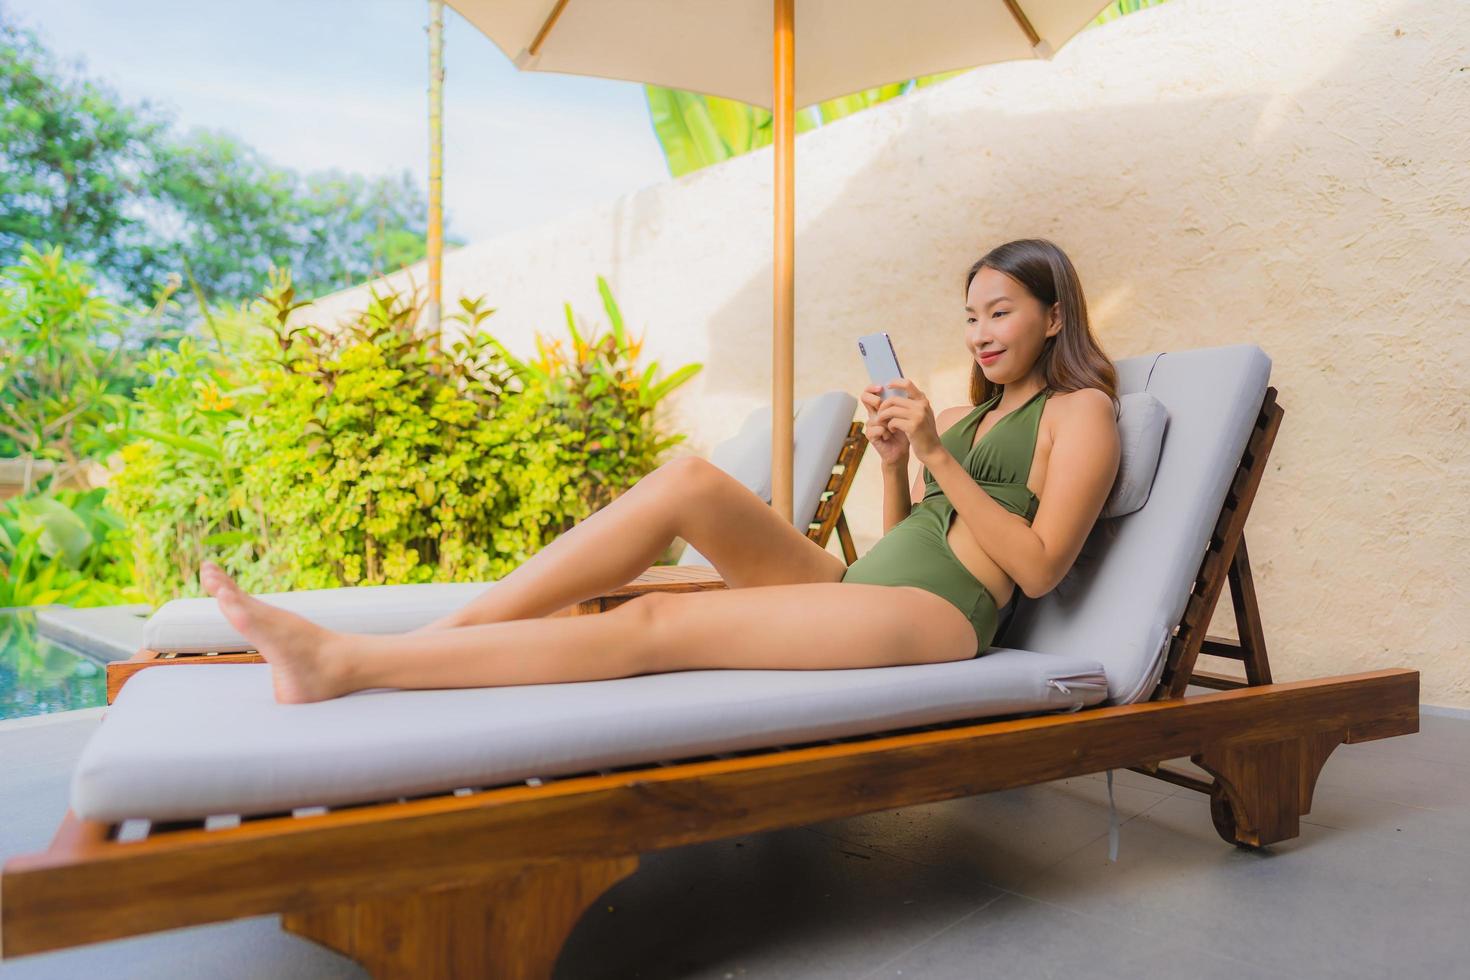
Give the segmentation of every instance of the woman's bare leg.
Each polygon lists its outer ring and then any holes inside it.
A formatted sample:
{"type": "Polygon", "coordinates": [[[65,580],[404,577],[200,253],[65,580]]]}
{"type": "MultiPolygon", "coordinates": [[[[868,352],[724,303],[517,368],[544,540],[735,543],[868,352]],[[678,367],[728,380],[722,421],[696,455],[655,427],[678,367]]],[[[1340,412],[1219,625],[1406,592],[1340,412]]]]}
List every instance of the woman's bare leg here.
{"type": "Polygon", "coordinates": [[[466,606],[422,629],[427,630],[540,617],[626,584],[653,564],[676,537],[683,538],[705,555],[731,588],[804,582],[839,581],[846,567],[844,561],[817,545],[736,480],[704,459],[690,456],[668,462],[642,478],[618,498],[562,534],[466,606]]]}
{"type": "Polygon", "coordinates": [[[592,616],[533,619],[383,637],[337,633],[247,595],[217,566],[206,562],[200,579],[231,623],[252,642],[271,666],[277,701],[284,703],[318,701],[369,688],[449,688],[550,683],[605,679],[665,671],[714,668],[813,669],[871,667],[962,659],[975,654],[975,634],[967,619],[947,601],[917,588],[830,583],[812,583],[675,595],[645,595],[607,613],[592,616]]]}

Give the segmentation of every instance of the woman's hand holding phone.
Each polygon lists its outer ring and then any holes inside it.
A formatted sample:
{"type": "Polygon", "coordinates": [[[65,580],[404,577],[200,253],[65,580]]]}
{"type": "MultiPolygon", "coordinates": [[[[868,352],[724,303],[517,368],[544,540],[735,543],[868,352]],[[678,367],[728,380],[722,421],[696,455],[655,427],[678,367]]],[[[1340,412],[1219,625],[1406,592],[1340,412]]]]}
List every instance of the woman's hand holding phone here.
{"type": "Polygon", "coordinates": [[[934,418],[927,399],[914,383],[903,376],[891,339],[885,331],[859,337],[858,347],[873,383],[865,389],[861,399],[868,412],[869,420],[865,428],[865,435],[878,452],[884,467],[889,470],[900,465],[907,469],[907,458],[911,449],[925,461],[936,448],[941,448],[934,418]],[[893,377],[892,381],[882,382],[885,376],[893,377]]]}
{"type": "MultiPolygon", "coordinates": [[[[915,455],[926,464],[943,448],[937,428],[937,423],[928,399],[912,380],[901,378],[889,383],[888,387],[902,389],[906,396],[878,400],[875,414],[870,406],[869,430],[875,426],[886,430],[896,437],[902,435],[906,448],[911,447],[915,455]]],[[[865,406],[870,392],[878,386],[872,386],[864,396],[865,406]]],[[[880,448],[880,457],[884,454],[880,448]]],[[[874,441],[870,434],[870,442],[874,441]]]]}
{"type": "Polygon", "coordinates": [[[892,468],[901,465],[906,469],[910,447],[907,434],[900,430],[892,429],[878,419],[884,386],[874,383],[863,390],[860,400],[867,410],[868,420],[864,430],[865,436],[877,452],[884,467],[892,468]]]}

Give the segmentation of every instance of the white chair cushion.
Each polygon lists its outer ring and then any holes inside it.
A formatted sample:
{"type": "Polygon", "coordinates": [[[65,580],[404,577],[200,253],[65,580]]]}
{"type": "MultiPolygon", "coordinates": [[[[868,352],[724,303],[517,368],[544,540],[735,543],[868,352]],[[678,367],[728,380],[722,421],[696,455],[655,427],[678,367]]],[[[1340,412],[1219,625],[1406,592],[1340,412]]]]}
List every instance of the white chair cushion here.
{"type": "Polygon", "coordinates": [[[1145,390],[1120,395],[1118,425],[1121,447],[1119,471],[1112,490],[1099,519],[1109,519],[1126,515],[1139,509],[1146,503],[1155,476],[1168,416],[1167,411],[1159,400],[1145,390]]]}
{"type": "Polygon", "coordinates": [[[962,661],[861,669],[683,671],[587,682],[434,690],[371,690],[308,705],[275,703],[268,664],[148,668],[131,677],[82,752],[71,781],[70,808],[84,820],[189,819],[212,815],[280,812],[298,807],[367,802],[735,750],[776,746],[973,717],[1074,710],[1101,699],[1107,688],[1097,661],[1008,651],[962,661]]]}
{"type": "MultiPolygon", "coordinates": [[[[459,608],[496,584],[492,582],[366,586],[256,594],[264,602],[295,612],[317,624],[334,630],[376,634],[397,633],[417,629],[459,608]]],[[[144,624],[144,648],[162,652],[222,652],[248,650],[253,647],[223,618],[213,597],[175,599],[163,605],[144,624]]]]}
{"type": "Polygon", "coordinates": [[[1109,682],[1108,704],[1125,704],[1149,697],[1162,672],[1172,631],[1181,621],[1195,577],[1265,397],[1272,361],[1254,343],[1130,357],[1117,362],[1120,393],[1147,391],[1162,403],[1169,419],[1146,506],[1124,516],[1096,522],[1075,564],[1060,584],[1038,600],[1021,598],[1006,633],[1006,646],[1049,654],[1093,656],[1102,662],[1109,682]]]}

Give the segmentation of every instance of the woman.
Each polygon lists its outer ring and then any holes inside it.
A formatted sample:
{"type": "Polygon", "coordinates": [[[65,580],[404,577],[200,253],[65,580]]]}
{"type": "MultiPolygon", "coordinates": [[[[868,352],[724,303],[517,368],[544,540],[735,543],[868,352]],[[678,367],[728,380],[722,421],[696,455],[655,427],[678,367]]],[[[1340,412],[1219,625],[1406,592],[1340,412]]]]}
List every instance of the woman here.
{"type": "Polygon", "coordinates": [[[865,389],[866,436],[883,462],[885,536],[852,567],[813,542],[740,483],[703,459],[688,456],[667,463],[555,540],[471,603],[423,629],[391,636],[336,633],[247,595],[215,564],[205,562],[200,579],[227,618],[270,663],[278,703],[313,702],[369,688],[444,688],[584,681],[688,669],[835,669],[923,663],[973,658],[990,647],[1000,612],[1019,590],[1038,598],[1059,583],[1075,560],[1112,487],[1119,461],[1114,368],[1091,335],[1080,282],[1066,254],[1046,240],[1021,240],[998,246],[967,272],[964,340],[972,362],[969,404],[934,413],[926,396],[910,379],[890,381],[908,396],[881,399],[882,385],[865,389]],[[601,615],[545,618],[548,614],[626,583],[650,566],[678,535],[709,559],[730,588],[687,594],[645,594],[601,615]],[[925,466],[911,494],[906,477],[911,452],[925,466]]]}

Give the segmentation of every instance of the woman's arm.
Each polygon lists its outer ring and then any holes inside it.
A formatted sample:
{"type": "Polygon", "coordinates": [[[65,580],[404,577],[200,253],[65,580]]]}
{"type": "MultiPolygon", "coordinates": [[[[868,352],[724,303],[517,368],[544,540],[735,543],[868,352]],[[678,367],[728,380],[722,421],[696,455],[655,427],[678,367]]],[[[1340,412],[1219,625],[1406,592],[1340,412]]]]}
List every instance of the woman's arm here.
{"type": "MultiPolygon", "coordinates": [[[[907,483],[910,454],[900,463],[884,464],[884,533],[910,515],[915,500],[921,500],[925,491],[922,465],[913,479],[912,490],[907,483]],[[893,472],[901,467],[901,471],[893,472]]],[[[942,411],[937,416],[936,425],[939,432],[943,432],[969,410],[970,406],[961,405],[942,411]]]]}
{"type": "Polygon", "coordinates": [[[1120,456],[1120,441],[1111,399],[1101,389],[1081,389],[1058,399],[1053,442],[1048,463],[1045,496],[1031,525],[996,502],[941,445],[925,463],[982,549],[1008,574],[1028,598],[1037,598],[1051,591],[1075,561],[1107,498],[1117,474],[1120,456]]]}
{"type": "Polygon", "coordinates": [[[912,500],[907,482],[908,476],[908,467],[907,458],[891,464],[884,464],[882,468],[884,485],[883,506],[885,535],[894,526],[908,516],[912,508],[912,500]]]}

